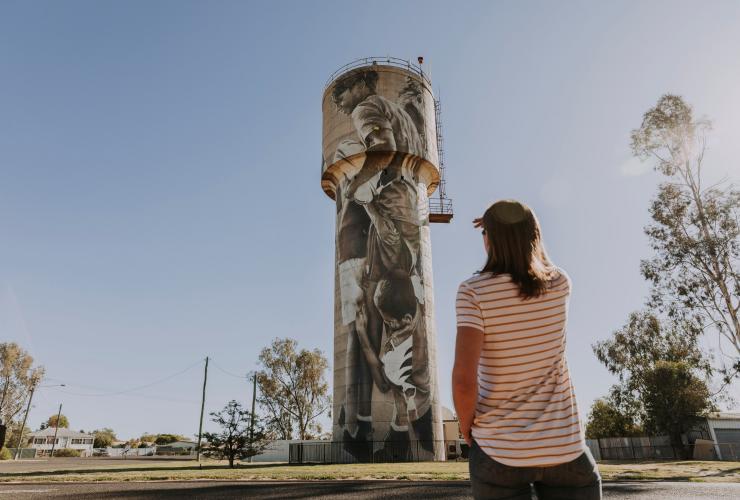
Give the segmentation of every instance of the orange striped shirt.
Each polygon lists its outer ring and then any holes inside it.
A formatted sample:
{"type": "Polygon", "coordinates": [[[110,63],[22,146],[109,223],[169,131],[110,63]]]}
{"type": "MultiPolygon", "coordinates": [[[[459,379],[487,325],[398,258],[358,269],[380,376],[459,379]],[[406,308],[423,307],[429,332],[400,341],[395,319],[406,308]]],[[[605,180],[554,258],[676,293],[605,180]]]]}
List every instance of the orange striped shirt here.
{"type": "Polygon", "coordinates": [[[581,429],[573,386],[569,374],[565,356],[567,314],[571,283],[566,274],[560,270],[560,276],[552,281],[543,296],[524,300],[519,295],[519,288],[508,274],[496,275],[485,273],[473,277],[460,284],[456,301],[457,325],[481,330],[485,338],[478,369],[478,397],[472,435],[481,448],[496,461],[512,466],[551,466],[572,461],[585,451],[585,440],[581,429]]]}

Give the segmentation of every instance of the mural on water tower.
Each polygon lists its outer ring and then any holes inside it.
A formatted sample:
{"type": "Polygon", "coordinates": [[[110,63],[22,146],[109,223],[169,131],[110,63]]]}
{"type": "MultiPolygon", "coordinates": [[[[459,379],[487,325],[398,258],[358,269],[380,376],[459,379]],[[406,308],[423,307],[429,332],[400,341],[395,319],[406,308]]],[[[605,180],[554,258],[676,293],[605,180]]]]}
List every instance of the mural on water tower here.
{"type": "Polygon", "coordinates": [[[397,71],[391,72],[366,67],[351,71],[337,80],[326,94],[334,109],[325,118],[324,165],[337,166],[332,187],[337,207],[337,329],[342,333],[335,336],[335,388],[334,436],[345,443],[345,449],[361,460],[370,452],[378,459],[391,450],[396,458],[434,458],[434,427],[437,420],[436,363],[430,367],[429,318],[426,308],[431,289],[425,291],[425,267],[422,262],[425,228],[428,232],[428,186],[436,185],[435,170],[430,168],[430,156],[436,162],[436,139],[433,122],[424,119],[434,110],[431,95],[426,96],[420,80],[397,71]]]}

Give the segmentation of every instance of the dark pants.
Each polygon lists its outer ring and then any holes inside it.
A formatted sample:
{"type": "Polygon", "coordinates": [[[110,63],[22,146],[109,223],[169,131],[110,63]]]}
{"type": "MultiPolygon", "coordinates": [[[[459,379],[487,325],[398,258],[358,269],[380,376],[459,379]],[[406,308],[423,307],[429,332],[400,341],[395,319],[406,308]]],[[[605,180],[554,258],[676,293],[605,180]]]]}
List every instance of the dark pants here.
{"type": "Polygon", "coordinates": [[[531,500],[535,490],[539,500],[601,500],[601,478],[592,455],[588,449],[579,457],[571,462],[549,467],[514,467],[502,464],[489,457],[474,441],[469,454],[469,469],[474,498],[478,500],[497,500],[501,499],[520,500],[531,500]]]}

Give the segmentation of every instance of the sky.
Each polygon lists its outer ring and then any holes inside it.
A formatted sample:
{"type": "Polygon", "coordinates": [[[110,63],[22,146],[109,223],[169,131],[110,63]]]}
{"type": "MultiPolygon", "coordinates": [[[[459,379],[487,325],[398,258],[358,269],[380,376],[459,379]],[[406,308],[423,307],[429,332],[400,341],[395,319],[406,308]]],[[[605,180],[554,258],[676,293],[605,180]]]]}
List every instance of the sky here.
{"type": "Polygon", "coordinates": [[[740,178],[740,4],[732,1],[508,2],[376,1],[372,2],[204,1],[1,1],[0,11],[0,341],[18,341],[46,370],[47,377],[35,396],[28,423],[35,429],[62,405],[73,429],[113,428],[121,438],[168,432],[192,436],[197,433],[205,356],[210,356],[205,413],[219,409],[229,400],[252,401],[246,374],[257,367],[258,352],[276,337],[294,337],[302,348],[319,348],[332,360],[335,206],[320,188],[321,98],[326,80],[335,69],[360,57],[388,55],[412,60],[421,55],[442,105],[448,191],[456,213],[451,225],[432,225],[440,399],[452,408],[450,384],[455,332],[454,298],[458,285],[482,266],[484,258],[480,235],[470,222],[498,198],[516,198],[529,204],[539,216],[548,253],[572,278],[567,354],[581,413],[615,381],[592,353],[591,344],[609,336],[643,305],[649,288],[639,274],[639,260],[651,255],[643,229],[660,176],[631,156],[628,136],[663,93],[678,93],[714,124],[706,160],[706,179],[740,178]]]}

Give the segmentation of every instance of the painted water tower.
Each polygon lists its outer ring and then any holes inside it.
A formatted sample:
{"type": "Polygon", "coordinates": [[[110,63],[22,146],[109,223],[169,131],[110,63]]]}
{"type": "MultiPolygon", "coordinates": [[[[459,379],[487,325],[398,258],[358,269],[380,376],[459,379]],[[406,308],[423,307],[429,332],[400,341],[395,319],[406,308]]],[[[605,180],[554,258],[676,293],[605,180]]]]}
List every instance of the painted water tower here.
{"type": "Polygon", "coordinates": [[[324,192],[336,202],[336,238],[333,440],[343,442],[343,450],[359,461],[382,460],[441,460],[444,456],[441,411],[439,401],[430,235],[429,222],[449,222],[452,216],[451,203],[444,195],[439,103],[434,99],[430,80],[423,70],[421,57],[418,65],[395,58],[365,58],[344,66],[332,75],[323,94],[323,160],[321,182],[324,192]]]}

